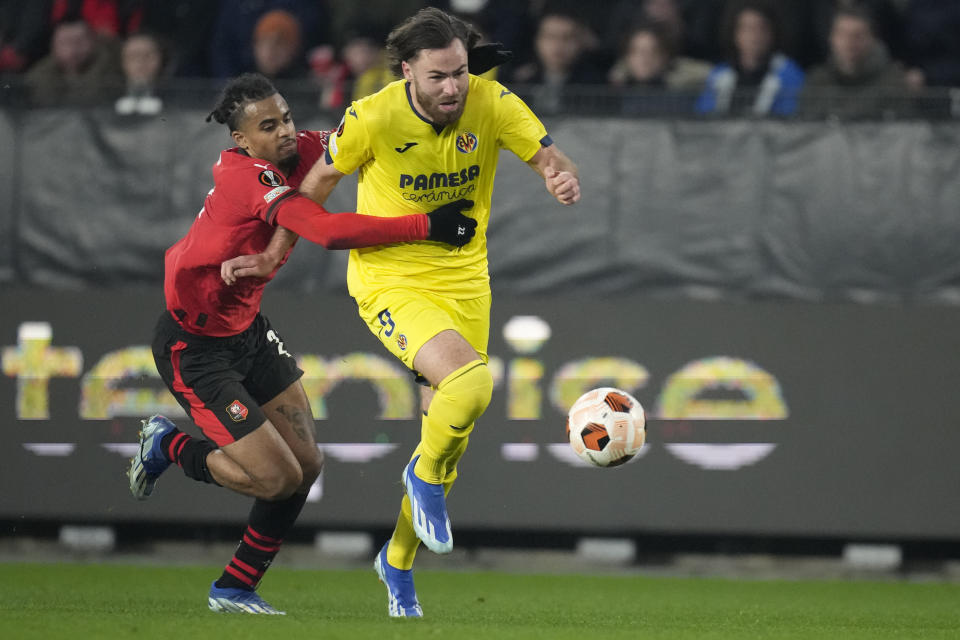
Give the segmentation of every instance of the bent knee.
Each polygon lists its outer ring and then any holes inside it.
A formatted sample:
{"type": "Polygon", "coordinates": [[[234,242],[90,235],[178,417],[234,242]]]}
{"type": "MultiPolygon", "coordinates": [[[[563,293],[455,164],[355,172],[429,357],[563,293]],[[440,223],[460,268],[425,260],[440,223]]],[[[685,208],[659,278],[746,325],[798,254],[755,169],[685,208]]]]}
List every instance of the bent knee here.
{"type": "Polygon", "coordinates": [[[301,486],[309,486],[313,484],[322,471],[324,462],[324,456],[322,451],[318,448],[314,446],[314,455],[300,461],[302,480],[301,486]]]}
{"type": "Polygon", "coordinates": [[[294,494],[301,486],[304,480],[304,475],[300,465],[290,464],[283,464],[273,469],[269,475],[259,479],[258,483],[261,487],[262,497],[267,500],[283,500],[294,494]]]}
{"type": "Polygon", "coordinates": [[[452,373],[438,385],[438,392],[446,396],[466,414],[461,423],[466,424],[474,422],[486,409],[491,401],[494,382],[488,365],[478,360],[452,373]]]}

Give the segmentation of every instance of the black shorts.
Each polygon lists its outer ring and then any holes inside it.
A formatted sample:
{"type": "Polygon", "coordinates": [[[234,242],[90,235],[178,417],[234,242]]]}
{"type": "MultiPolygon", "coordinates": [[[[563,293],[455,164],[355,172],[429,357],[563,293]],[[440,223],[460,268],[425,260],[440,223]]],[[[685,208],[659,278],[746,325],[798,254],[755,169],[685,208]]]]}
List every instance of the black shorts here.
{"type": "Polygon", "coordinates": [[[159,374],[178,402],[207,437],[219,446],[232,443],[262,425],[267,420],[260,406],[275,398],[303,375],[282,339],[263,316],[258,314],[250,327],[238,335],[226,337],[199,336],[185,331],[166,310],[157,321],[152,349],[159,374]]]}

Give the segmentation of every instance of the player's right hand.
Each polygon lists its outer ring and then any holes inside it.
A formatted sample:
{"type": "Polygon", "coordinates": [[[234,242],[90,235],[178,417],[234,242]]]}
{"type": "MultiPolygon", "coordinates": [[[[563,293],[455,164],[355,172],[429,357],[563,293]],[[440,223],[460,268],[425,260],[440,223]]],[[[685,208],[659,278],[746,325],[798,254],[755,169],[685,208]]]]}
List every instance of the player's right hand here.
{"type": "Polygon", "coordinates": [[[239,278],[248,277],[268,277],[277,266],[277,262],[264,253],[240,256],[224,261],[221,265],[221,277],[226,284],[231,286],[236,283],[239,278]]]}
{"type": "Polygon", "coordinates": [[[466,245],[476,234],[477,221],[462,214],[461,211],[475,205],[472,200],[462,199],[441,206],[427,214],[430,224],[428,239],[443,242],[458,247],[466,245]]]}

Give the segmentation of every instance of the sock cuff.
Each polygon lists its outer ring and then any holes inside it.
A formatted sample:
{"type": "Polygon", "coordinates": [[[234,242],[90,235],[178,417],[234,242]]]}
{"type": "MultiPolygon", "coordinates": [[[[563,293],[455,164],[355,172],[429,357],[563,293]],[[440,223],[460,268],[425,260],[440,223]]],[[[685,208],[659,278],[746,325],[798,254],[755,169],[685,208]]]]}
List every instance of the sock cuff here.
{"type": "Polygon", "coordinates": [[[167,434],[161,442],[161,448],[163,452],[171,462],[173,462],[182,467],[180,458],[184,448],[192,438],[191,436],[179,430],[175,430],[167,434]]]}
{"type": "Polygon", "coordinates": [[[422,452],[414,467],[414,474],[420,479],[432,484],[441,484],[444,478],[446,466],[443,459],[425,456],[422,452]]]}

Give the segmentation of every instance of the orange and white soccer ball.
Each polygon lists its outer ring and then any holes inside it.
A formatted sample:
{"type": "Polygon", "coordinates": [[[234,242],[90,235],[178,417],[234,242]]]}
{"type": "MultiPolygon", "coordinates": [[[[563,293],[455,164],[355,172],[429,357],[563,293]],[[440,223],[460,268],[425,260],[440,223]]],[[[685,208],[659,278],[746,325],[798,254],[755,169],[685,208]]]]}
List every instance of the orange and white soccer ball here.
{"type": "Polygon", "coordinates": [[[578,399],[569,410],[567,424],[567,434],[571,446],[580,458],[594,466],[606,467],[624,464],[636,455],[644,445],[646,433],[645,413],[640,403],[627,392],[613,387],[602,387],[587,392],[578,399]]]}

